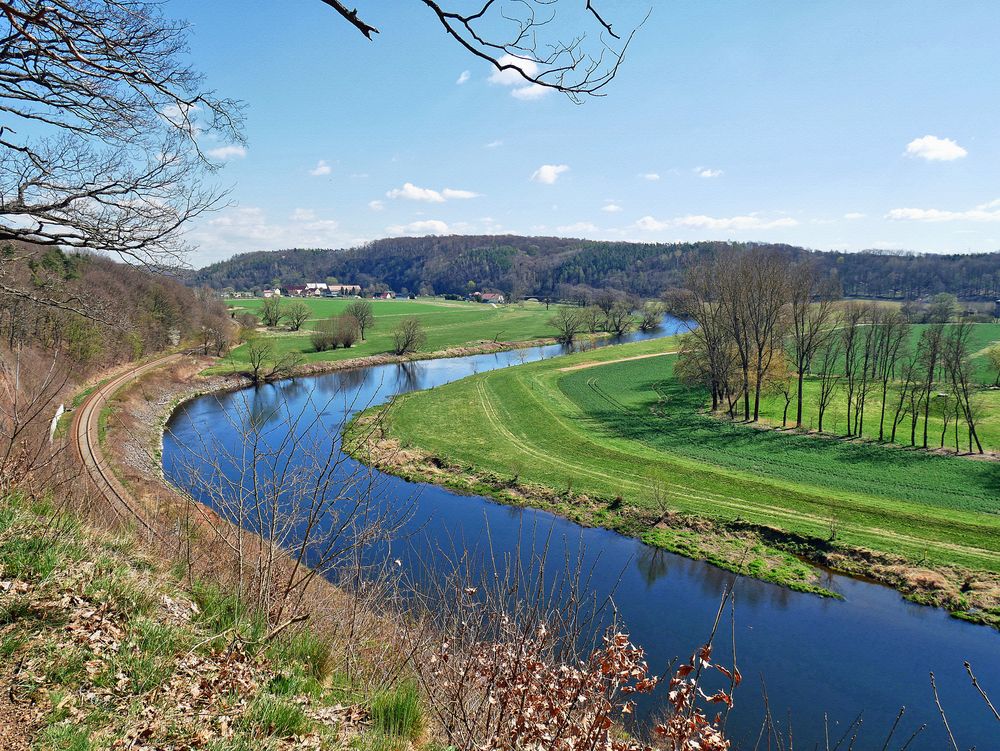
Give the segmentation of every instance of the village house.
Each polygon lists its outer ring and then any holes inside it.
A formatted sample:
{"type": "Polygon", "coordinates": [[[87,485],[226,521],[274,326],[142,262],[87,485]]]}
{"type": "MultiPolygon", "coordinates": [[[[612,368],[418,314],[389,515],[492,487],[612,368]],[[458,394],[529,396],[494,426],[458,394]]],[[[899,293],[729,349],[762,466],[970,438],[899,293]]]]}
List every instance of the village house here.
{"type": "Polygon", "coordinates": [[[503,304],[505,299],[503,293],[499,293],[485,292],[478,295],[480,302],[490,304],[503,304]]]}
{"type": "Polygon", "coordinates": [[[276,288],[272,289],[264,289],[262,292],[262,297],[264,298],[281,297],[282,295],[280,288],[276,288]]]}
{"type": "Polygon", "coordinates": [[[360,295],[362,290],[361,286],[356,284],[334,284],[326,286],[329,296],[343,296],[343,297],[360,295]]]}
{"type": "Polygon", "coordinates": [[[387,292],[377,293],[372,296],[374,300],[375,299],[388,300],[396,298],[396,293],[391,291],[385,291],[387,292]]]}

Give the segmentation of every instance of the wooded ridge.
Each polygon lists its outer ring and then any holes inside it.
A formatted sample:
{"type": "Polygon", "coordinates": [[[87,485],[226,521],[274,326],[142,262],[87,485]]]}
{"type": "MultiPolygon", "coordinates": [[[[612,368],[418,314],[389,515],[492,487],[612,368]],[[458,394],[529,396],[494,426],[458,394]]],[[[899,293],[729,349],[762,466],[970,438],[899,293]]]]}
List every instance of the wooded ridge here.
{"type": "Polygon", "coordinates": [[[858,252],[818,251],[782,244],[717,242],[674,243],[670,244],[596,241],[550,237],[457,236],[384,238],[350,249],[292,249],[243,253],[190,273],[189,283],[220,289],[253,290],[277,284],[297,284],[334,278],[373,289],[390,288],[399,293],[430,294],[463,294],[475,289],[496,289],[516,298],[532,296],[568,299],[594,289],[615,289],[642,296],[658,296],[666,289],[682,286],[685,271],[692,262],[724,249],[764,247],[788,256],[790,262],[814,256],[823,270],[836,272],[845,296],[906,300],[947,292],[969,300],[993,300],[1000,297],[1000,252],[977,254],[925,254],[874,250],[858,252]]]}

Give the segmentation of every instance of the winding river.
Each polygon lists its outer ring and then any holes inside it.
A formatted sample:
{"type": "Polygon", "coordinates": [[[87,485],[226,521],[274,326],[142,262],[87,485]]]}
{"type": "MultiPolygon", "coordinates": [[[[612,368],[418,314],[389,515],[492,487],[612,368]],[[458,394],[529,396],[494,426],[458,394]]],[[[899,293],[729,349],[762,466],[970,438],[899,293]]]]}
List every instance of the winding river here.
{"type": "MultiPolygon", "coordinates": [[[[736,748],[753,749],[763,717],[762,680],[766,687],[771,712],[783,724],[791,717],[797,748],[822,748],[826,714],[832,747],[859,713],[865,714],[858,748],[879,749],[901,706],[907,709],[890,749],[898,749],[923,722],[928,726],[908,748],[935,751],[950,747],[931,694],[927,673],[933,671],[955,735],[961,748],[1000,749],[1000,727],[971,685],[962,666],[967,659],[995,700],[1000,699],[1000,632],[953,619],[943,611],[909,603],[891,589],[826,572],[822,585],[842,595],[844,600],[825,599],[737,576],[735,629],[739,668],[745,678],[727,727],[736,748]]],[[[557,565],[580,550],[593,575],[590,586],[599,598],[614,591],[614,602],[634,641],[646,648],[651,668],[659,670],[675,657],[688,655],[707,638],[723,589],[735,576],[705,563],[686,559],[602,529],[586,529],[542,511],[504,506],[484,498],[459,495],[439,487],[380,477],[383,503],[414,506],[406,530],[394,544],[392,555],[406,561],[414,557],[433,562],[442,550],[484,550],[488,533],[494,549],[552,542],[547,552],[557,565]]],[[[183,404],[169,420],[162,458],[167,478],[179,485],[189,485],[190,468],[203,466],[197,452],[208,437],[232,448],[240,412],[262,415],[303,412],[331,435],[358,409],[385,401],[395,394],[434,387],[477,373],[564,354],[566,349],[556,345],[532,349],[342,371],[225,394],[203,396],[183,404]]],[[[669,318],[659,333],[633,335],[626,340],[674,334],[683,324],[669,318]]]]}

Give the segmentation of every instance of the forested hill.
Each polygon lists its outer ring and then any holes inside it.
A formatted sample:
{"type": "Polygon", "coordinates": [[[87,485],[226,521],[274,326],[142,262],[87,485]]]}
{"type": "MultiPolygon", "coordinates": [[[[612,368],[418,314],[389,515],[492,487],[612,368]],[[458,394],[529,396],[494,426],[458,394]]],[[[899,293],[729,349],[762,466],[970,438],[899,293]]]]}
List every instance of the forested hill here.
{"type": "MultiPolygon", "coordinates": [[[[684,268],[692,258],[725,247],[750,245],[718,242],[659,244],[594,241],[548,237],[497,236],[392,237],[349,249],[294,249],[242,254],[192,273],[192,283],[222,289],[246,290],[332,278],[377,289],[384,285],[400,293],[465,293],[473,289],[493,289],[517,296],[544,296],[571,297],[583,288],[610,288],[650,297],[682,283],[684,268]]],[[[809,250],[786,245],[769,245],[795,260],[811,255],[840,276],[845,296],[913,299],[947,291],[967,299],[995,299],[1000,297],[1000,253],[939,255],[873,251],[854,253],[809,250]]]]}

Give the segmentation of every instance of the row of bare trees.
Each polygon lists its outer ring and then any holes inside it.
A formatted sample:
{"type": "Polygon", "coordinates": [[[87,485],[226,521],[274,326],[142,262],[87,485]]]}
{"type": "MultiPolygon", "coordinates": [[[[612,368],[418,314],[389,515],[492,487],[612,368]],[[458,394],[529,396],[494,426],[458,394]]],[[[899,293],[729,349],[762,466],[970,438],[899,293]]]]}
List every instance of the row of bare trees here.
{"type": "Polygon", "coordinates": [[[696,323],[683,344],[677,373],[685,381],[704,385],[711,393],[712,409],[752,422],[760,420],[763,397],[777,393],[784,397],[783,425],[787,425],[789,407],[795,403],[794,426],[802,429],[810,399],[815,410],[817,429],[822,433],[830,406],[843,398],[846,436],[863,436],[872,419],[878,422],[877,440],[895,442],[902,427],[908,427],[910,445],[930,447],[930,427],[933,420],[941,421],[940,447],[945,445],[945,432],[951,424],[959,451],[959,426],[964,426],[969,451],[984,451],[977,432],[978,408],[971,347],[973,324],[939,322],[925,325],[916,338],[907,319],[898,309],[876,303],[840,301],[835,279],[820,274],[812,263],[789,264],[781,254],[763,249],[721,254],[689,270],[686,289],[672,296],[672,309],[696,323]],[[816,384],[807,394],[807,380],[816,384]]]}

